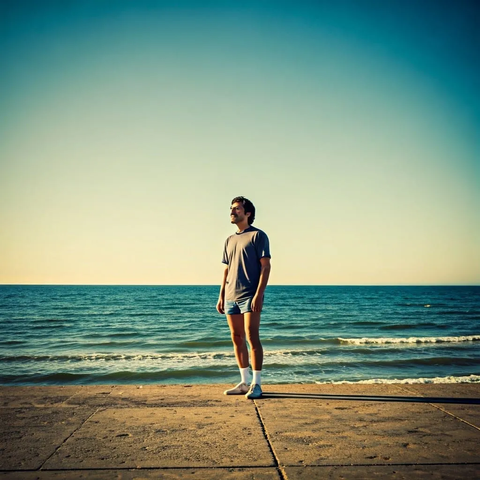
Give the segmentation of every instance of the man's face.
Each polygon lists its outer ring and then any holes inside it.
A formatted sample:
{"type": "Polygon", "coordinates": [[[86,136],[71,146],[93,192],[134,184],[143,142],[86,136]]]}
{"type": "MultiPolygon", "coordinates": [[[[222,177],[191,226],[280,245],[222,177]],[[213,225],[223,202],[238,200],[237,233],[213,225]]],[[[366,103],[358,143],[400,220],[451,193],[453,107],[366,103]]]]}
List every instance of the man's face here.
{"type": "Polygon", "coordinates": [[[246,219],[250,214],[249,213],[245,214],[245,210],[243,204],[239,202],[236,202],[231,205],[230,210],[230,216],[231,222],[232,224],[236,224],[240,223],[246,219]]]}

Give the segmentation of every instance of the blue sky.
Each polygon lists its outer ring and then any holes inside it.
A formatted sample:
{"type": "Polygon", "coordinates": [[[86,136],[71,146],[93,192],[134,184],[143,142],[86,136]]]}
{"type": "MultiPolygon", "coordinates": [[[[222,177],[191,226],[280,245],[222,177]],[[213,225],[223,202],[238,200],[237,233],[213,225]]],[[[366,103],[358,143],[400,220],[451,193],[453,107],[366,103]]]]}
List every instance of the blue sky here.
{"type": "Polygon", "coordinates": [[[227,215],[231,198],[240,194],[250,197],[258,209],[255,225],[269,234],[272,253],[272,284],[476,284],[480,281],[479,166],[479,8],[476,2],[456,1],[192,2],[186,1],[66,1],[1,1],[0,6],[0,216],[0,283],[219,284],[223,242],[234,230],[227,215]]]}

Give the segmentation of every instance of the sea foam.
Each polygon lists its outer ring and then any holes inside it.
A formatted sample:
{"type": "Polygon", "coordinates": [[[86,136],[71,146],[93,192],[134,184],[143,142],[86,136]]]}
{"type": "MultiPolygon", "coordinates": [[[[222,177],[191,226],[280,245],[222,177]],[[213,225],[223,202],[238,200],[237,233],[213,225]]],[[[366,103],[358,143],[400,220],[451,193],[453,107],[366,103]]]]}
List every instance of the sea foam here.
{"type": "Polygon", "coordinates": [[[340,338],[338,339],[341,344],[363,345],[370,344],[404,344],[427,343],[450,343],[473,342],[480,341],[480,335],[471,335],[467,336],[455,336],[433,337],[419,337],[397,338],[386,337],[380,338],[340,338]]]}
{"type": "Polygon", "coordinates": [[[469,376],[453,376],[429,378],[418,378],[396,379],[371,379],[355,381],[326,381],[324,382],[316,381],[315,384],[450,384],[473,383],[480,383],[480,375],[471,375],[469,376]]]}

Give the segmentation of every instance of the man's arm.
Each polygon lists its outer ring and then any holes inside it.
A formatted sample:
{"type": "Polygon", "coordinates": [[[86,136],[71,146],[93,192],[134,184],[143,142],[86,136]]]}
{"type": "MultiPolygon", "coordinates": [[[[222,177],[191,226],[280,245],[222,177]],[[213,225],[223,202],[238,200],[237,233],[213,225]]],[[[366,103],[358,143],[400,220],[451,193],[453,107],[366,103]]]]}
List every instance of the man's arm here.
{"type": "Polygon", "coordinates": [[[258,285],[257,290],[252,300],[252,304],[251,304],[253,312],[261,312],[263,306],[263,302],[264,292],[266,288],[268,281],[270,273],[271,268],[270,257],[263,257],[260,259],[261,267],[260,276],[258,285]]]}
{"type": "Polygon", "coordinates": [[[221,287],[219,297],[216,308],[217,310],[220,314],[224,314],[224,307],[225,291],[226,281],[228,273],[228,266],[229,265],[225,266],[221,287]]]}

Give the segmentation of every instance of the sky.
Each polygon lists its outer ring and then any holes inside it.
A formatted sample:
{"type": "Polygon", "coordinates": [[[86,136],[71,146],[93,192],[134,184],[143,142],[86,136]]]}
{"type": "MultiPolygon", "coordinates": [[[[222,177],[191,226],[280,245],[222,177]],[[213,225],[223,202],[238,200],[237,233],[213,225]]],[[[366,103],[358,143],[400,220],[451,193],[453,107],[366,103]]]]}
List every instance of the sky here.
{"type": "Polygon", "coordinates": [[[240,194],[252,200],[257,210],[255,225],[269,235],[272,257],[271,285],[423,285],[480,284],[480,33],[480,7],[477,1],[455,0],[222,1],[74,0],[50,1],[0,0],[0,284],[220,284],[223,268],[221,262],[224,240],[236,231],[229,218],[230,201],[240,194]]]}

